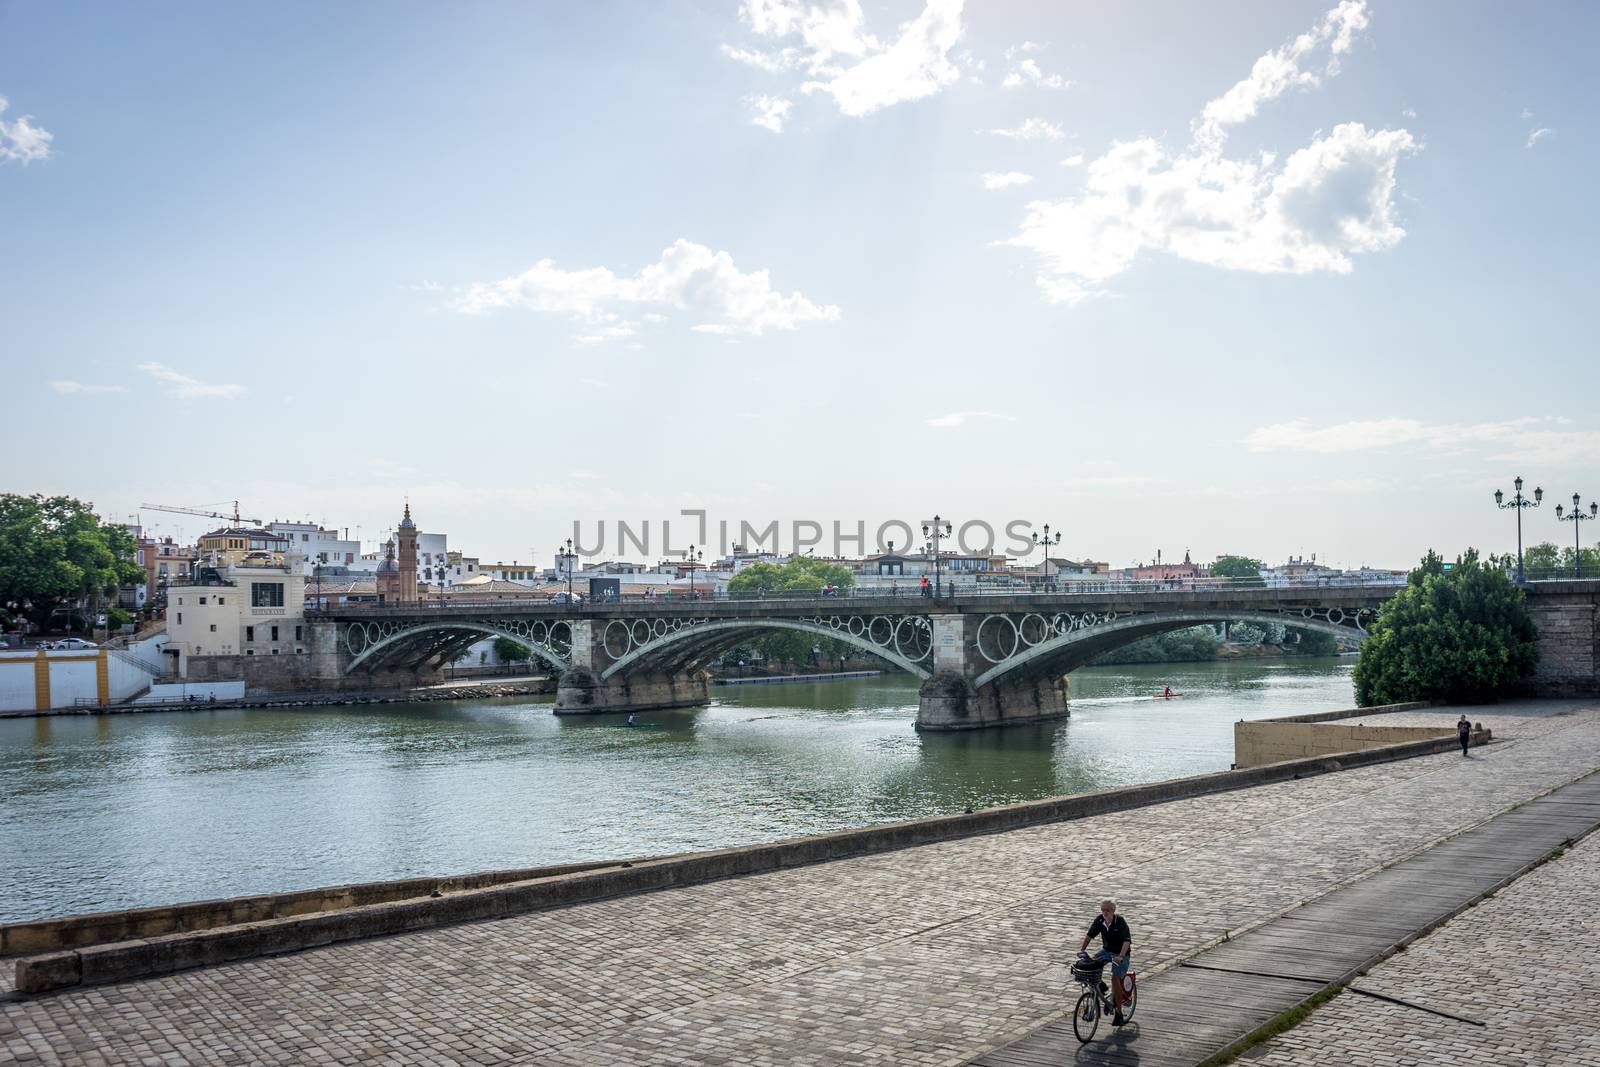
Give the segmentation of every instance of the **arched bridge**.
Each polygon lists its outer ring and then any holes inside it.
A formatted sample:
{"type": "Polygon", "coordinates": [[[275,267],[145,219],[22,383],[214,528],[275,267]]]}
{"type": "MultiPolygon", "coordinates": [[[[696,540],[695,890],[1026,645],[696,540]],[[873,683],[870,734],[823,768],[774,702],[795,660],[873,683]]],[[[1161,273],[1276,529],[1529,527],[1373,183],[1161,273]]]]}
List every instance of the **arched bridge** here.
{"type": "Polygon", "coordinates": [[[1202,623],[1237,621],[1287,625],[1361,638],[1379,607],[1399,585],[1321,587],[1180,589],[1127,592],[972,595],[934,600],[917,596],[763,600],[650,600],[577,604],[500,602],[337,607],[311,613],[318,651],[335,662],[320,664],[320,673],[366,683],[385,672],[428,670],[450,662],[472,643],[488,635],[515,639],[561,675],[557,713],[603,712],[699,704],[708,701],[707,667],[723,653],[761,634],[793,630],[844,642],[922,681],[919,727],[952,729],[1040,720],[1066,714],[1065,675],[1110,650],[1147,636],[1202,623]]]}

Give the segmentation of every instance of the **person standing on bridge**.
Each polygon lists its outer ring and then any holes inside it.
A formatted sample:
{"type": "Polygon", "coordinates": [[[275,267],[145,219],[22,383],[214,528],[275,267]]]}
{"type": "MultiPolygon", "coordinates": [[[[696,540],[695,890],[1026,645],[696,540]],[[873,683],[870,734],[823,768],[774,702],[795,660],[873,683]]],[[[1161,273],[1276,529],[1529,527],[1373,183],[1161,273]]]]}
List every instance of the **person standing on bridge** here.
{"type": "Polygon", "coordinates": [[[1116,904],[1108,899],[1101,902],[1099,914],[1089,928],[1080,946],[1079,952],[1083,953],[1092,939],[1098,935],[1102,940],[1102,949],[1093,956],[1099,962],[1110,962],[1113,976],[1112,986],[1114,1011],[1113,1026],[1122,1026],[1125,1020],[1122,1012],[1123,996],[1123,978],[1127,975],[1131,961],[1131,930],[1125,919],[1116,913],[1116,904]]]}
{"type": "Polygon", "coordinates": [[[1459,719],[1456,727],[1463,757],[1467,756],[1470,742],[1472,726],[1464,712],[1459,719]]]}

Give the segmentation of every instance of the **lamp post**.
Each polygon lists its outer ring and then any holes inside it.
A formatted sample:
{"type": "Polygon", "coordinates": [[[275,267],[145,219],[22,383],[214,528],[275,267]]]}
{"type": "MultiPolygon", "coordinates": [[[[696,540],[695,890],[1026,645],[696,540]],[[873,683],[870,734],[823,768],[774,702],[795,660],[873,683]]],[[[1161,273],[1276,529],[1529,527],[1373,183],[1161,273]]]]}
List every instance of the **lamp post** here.
{"type": "Polygon", "coordinates": [[[568,599],[569,607],[573,602],[573,573],[576,557],[573,539],[569,538],[563,543],[558,544],[557,558],[566,571],[568,599]]]}
{"type": "Polygon", "coordinates": [[[1043,527],[1043,538],[1035,531],[1031,536],[1034,544],[1041,546],[1044,550],[1041,565],[1041,588],[1045,587],[1048,581],[1048,553],[1052,545],[1059,545],[1061,538],[1061,532],[1056,532],[1052,540],[1050,524],[1046,523],[1043,527]]]}
{"type": "Polygon", "coordinates": [[[1569,514],[1563,515],[1562,505],[1556,505],[1556,515],[1559,521],[1571,521],[1574,525],[1575,547],[1575,578],[1581,578],[1581,522],[1600,517],[1600,504],[1591,502],[1588,514],[1582,513],[1579,494],[1574,493],[1572,499],[1572,508],[1569,514]]]}
{"type": "Polygon", "coordinates": [[[925,537],[930,537],[935,566],[935,598],[941,597],[941,578],[942,572],[940,550],[939,546],[941,538],[950,536],[953,527],[951,522],[936,514],[931,521],[922,524],[922,532],[925,537]]]}
{"type": "Polygon", "coordinates": [[[699,561],[703,559],[703,550],[690,547],[685,554],[686,563],[689,570],[691,600],[696,598],[695,589],[695,574],[699,561]]]}
{"type": "Polygon", "coordinates": [[[1525,508],[1538,507],[1542,499],[1542,488],[1536,486],[1532,500],[1522,496],[1523,479],[1519,476],[1514,481],[1514,497],[1508,502],[1503,499],[1505,494],[1500,490],[1496,490],[1494,494],[1498,508],[1504,509],[1515,509],[1517,516],[1517,560],[1518,564],[1517,581],[1519,585],[1525,582],[1524,574],[1521,527],[1521,511],[1525,508]]]}

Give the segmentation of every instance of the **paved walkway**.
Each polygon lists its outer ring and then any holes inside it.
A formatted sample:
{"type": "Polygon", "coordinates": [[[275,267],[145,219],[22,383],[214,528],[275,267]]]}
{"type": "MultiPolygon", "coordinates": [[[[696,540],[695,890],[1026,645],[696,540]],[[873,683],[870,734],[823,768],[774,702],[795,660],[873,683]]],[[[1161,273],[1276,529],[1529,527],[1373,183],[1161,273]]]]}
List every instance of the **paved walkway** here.
{"type": "Polygon", "coordinates": [[[1134,928],[1138,970],[1146,976],[1221,939],[1367,874],[1600,765],[1600,706],[1545,702],[1502,707],[1500,722],[1481,715],[1502,741],[1467,758],[1441,755],[1063,823],[582,906],[371,941],[0,1005],[0,1049],[27,1063],[542,1064],[959,1064],[1030,1032],[1063,1010],[1067,960],[1101,895],[1116,896],[1134,928]]]}
{"type": "Polygon", "coordinates": [[[1294,1029],[1254,1050],[1244,1062],[1261,1067],[1340,1067],[1384,1063],[1444,1063],[1468,1067],[1595,1067],[1600,1061],[1600,887],[1600,835],[1594,835],[1371,970],[1354,986],[1407,1002],[1408,1006],[1347,992],[1325,1005],[1294,1029]]]}
{"type": "Polygon", "coordinates": [[[1141,1000],[1150,1007],[1119,1033],[1109,1027],[1088,1044],[1080,1045],[1070,1018],[1053,1022],[1032,1035],[980,1058],[977,1067],[1025,1067],[1053,1063],[1192,1067],[1238,1041],[1332,983],[1347,981],[1382,955],[1508,882],[1567,842],[1588,835],[1600,822],[1600,774],[1593,774],[1540,797],[1352,885],[1337,890],[1182,962],[1177,968],[1141,985],[1141,1000]]]}

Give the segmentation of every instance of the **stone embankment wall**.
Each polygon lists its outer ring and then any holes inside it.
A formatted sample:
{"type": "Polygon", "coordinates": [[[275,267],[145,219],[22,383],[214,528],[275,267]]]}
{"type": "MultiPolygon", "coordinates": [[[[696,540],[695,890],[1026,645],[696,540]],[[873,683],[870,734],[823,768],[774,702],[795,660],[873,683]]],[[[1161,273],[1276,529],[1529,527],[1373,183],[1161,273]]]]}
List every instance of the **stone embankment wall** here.
{"type": "Polygon", "coordinates": [[[1517,687],[1518,693],[1541,696],[1574,696],[1600,694],[1600,581],[1575,581],[1531,582],[1527,587],[1529,609],[1539,633],[1540,660],[1532,677],[1517,687]]]}
{"type": "MultiPolygon", "coordinates": [[[[1317,713],[1272,719],[1236,722],[1234,730],[1235,769],[1246,769],[1289,760],[1298,760],[1432,740],[1454,742],[1456,735],[1454,725],[1442,722],[1439,726],[1403,727],[1376,725],[1352,720],[1430,708],[1429,702],[1412,702],[1341,711],[1317,713]]],[[[1491,733],[1480,725],[1473,735],[1471,743],[1480,746],[1492,739],[1491,733]]]]}

